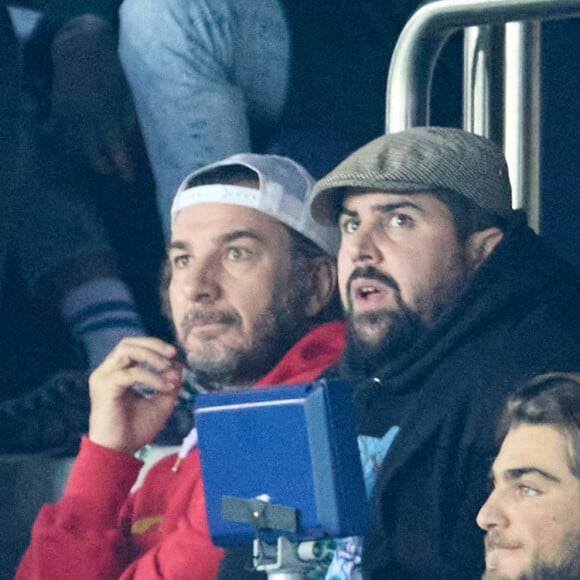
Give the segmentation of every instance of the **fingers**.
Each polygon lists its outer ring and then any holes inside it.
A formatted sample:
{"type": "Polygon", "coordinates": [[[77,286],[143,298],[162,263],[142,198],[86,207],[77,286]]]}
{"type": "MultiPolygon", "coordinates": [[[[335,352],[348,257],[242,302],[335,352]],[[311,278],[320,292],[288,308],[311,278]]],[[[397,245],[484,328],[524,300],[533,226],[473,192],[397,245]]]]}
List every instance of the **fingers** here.
{"type": "Polygon", "coordinates": [[[156,338],[150,337],[124,338],[89,377],[89,385],[91,400],[91,411],[89,421],[89,438],[97,444],[126,453],[132,453],[151,441],[162,428],[173,409],[181,388],[181,364],[175,361],[176,347],[156,338]],[[153,393],[150,397],[144,398],[135,391],[135,384],[143,385],[153,393]]]}
{"type": "Polygon", "coordinates": [[[172,394],[175,389],[180,387],[181,381],[181,365],[174,360],[177,351],[176,347],[159,339],[151,337],[124,338],[92,374],[89,381],[92,388],[96,389],[103,384],[109,389],[125,390],[137,383],[145,385],[157,393],[165,393],[172,394]]]}
{"type": "Polygon", "coordinates": [[[173,345],[155,337],[129,337],[122,339],[106,358],[103,364],[112,365],[129,365],[132,363],[146,362],[158,370],[162,370],[162,368],[172,361],[177,352],[177,348],[173,345]]]}

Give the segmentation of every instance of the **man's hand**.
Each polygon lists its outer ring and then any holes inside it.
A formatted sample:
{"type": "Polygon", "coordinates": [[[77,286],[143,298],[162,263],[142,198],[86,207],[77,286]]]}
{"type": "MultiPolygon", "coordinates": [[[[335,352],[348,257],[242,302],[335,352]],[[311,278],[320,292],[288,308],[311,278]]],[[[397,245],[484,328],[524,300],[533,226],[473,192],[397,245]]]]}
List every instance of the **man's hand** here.
{"type": "Polygon", "coordinates": [[[97,172],[103,174],[117,174],[126,182],[133,181],[135,171],[132,150],[138,142],[138,125],[131,94],[118,55],[115,34],[110,24],[95,15],[83,15],[70,21],[57,33],[52,46],[52,58],[54,70],[51,104],[51,124],[68,149],[81,157],[97,172]]]}
{"type": "Polygon", "coordinates": [[[92,374],[89,380],[91,403],[91,411],[89,421],[89,437],[94,443],[129,454],[133,454],[145,445],[151,442],[164,425],[172,411],[181,389],[181,365],[172,359],[176,354],[175,347],[156,338],[124,338],[92,374]],[[152,388],[155,394],[146,398],[134,389],[134,384],[140,384],[152,388]]]}

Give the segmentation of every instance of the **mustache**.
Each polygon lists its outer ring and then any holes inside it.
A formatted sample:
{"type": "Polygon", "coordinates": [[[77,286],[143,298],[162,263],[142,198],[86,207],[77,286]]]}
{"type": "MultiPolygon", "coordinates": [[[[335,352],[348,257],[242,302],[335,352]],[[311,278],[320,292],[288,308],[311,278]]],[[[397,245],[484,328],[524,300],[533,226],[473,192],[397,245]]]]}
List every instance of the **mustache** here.
{"type": "Polygon", "coordinates": [[[205,306],[194,306],[187,311],[182,320],[180,326],[183,336],[187,337],[193,327],[206,324],[216,324],[233,325],[240,322],[240,317],[236,313],[214,310],[210,310],[205,306]]]}
{"type": "Polygon", "coordinates": [[[400,288],[396,281],[389,275],[383,272],[381,272],[372,266],[368,266],[364,267],[358,267],[353,270],[347,281],[347,292],[350,297],[352,284],[357,279],[363,278],[368,279],[374,279],[391,288],[398,294],[400,294],[400,288]]]}

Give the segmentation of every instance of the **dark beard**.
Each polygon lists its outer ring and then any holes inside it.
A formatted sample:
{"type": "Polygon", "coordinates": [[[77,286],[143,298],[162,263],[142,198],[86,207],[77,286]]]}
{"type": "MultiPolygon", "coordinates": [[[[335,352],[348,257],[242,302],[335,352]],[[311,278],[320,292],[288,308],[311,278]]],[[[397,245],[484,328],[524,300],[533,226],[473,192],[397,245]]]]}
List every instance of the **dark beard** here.
{"type": "Polygon", "coordinates": [[[392,360],[408,351],[427,330],[422,320],[414,312],[396,312],[385,310],[381,310],[348,317],[348,327],[345,351],[345,357],[354,368],[358,369],[366,376],[370,375],[387,361],[392,360]],[[369,341],[361,334],[360,325],[383,326],[388,322],[388,330],[383,332],[379,341],[369,341]]]}
{"type": "Polygon", "coordinates": [[[402,300],[398,284],[389,276],[370,267],[355,270],[351,276],[348,293],[350,297],[350,282],[357,277],[376,279],[389,287],[394,291],[394,295],[398,309],[394,310],[385,309],[357,314],[353,314],[351,304],[347,313],[348,329],[345,350],[346,359],[350,365],[367,375],[371,374],[386,361],[396,358],[407,351],[414,344],[427,332],[427,326],[418,314],[409,308],[402,300]]]}

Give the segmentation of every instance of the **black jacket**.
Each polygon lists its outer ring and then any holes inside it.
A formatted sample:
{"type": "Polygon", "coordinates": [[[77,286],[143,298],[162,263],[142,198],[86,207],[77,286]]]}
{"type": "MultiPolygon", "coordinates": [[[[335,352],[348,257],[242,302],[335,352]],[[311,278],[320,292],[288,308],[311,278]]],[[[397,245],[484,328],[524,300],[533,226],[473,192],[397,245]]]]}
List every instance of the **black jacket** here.
{"type": "Polygon", "coordinates": [[[488,478],[490,463],[496,451],[494,432],[498,415],[510,390],[529,377],[547,371],[580,369],[580,282],[570,268],[559,260],[527,226],[516,220],[485,264],[481,267],[459,305],[441,325],[399,360],[388,361],[371,377],[363,378],[364,371],[346,357],[327,374],[342,374],[350,379],[358,417],[360,434],[381,438],[393,424],[401,427],[379,471],[372,497],[372,525],[363,542],[363,575],[367,580],[480,578],[483,566],[482,534],[474,520],[489,491],[488,478]]]}

